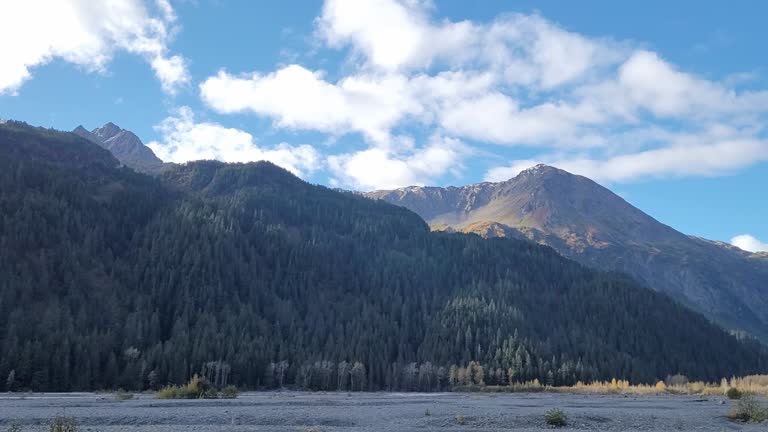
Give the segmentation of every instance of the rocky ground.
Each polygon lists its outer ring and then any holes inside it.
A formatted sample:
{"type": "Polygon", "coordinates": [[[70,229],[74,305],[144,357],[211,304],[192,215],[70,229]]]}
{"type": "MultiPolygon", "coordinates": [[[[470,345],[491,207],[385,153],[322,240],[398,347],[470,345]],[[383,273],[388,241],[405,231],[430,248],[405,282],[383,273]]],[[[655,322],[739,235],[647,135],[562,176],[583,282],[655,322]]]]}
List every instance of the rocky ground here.
{"type": "Polygon", "coordinates": [[[64,415],[76,418],[82,431],[180,432],[185,431],[297,431],[301,432],[376,431],[545,431],[544,413],[551,408],[559,408],[568,415],[568,426],[559,430],[588,431],[698,431],[765,430],[765,425],[747,425],[732,423],[724,417],[731,403],[719,397],[664,396],[574,395],[542,393],[534,394],[486,394],[314,393],[274,392],[270,393],[246,393],[234,400],[157,400],[148,394],[137,395],[133,400],[118,401],[110,394],[73,393],[65,394],[0,394],[0,431],[4,432],[12,421],[16,421],[24,431],[44,431],[51,416],[64,415]]]}

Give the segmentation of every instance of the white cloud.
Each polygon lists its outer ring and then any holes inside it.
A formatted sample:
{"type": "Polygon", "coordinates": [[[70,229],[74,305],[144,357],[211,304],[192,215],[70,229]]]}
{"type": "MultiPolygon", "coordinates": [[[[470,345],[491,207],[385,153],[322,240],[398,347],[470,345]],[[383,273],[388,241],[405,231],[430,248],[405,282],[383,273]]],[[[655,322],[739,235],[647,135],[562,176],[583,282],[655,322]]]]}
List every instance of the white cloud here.
{"type": "Polygon", "coordinates": [[[183,57],[176,55],[168,57],[157,56],[150,62],[151,66],[160,82],[163,89],[166,93],[173,94],[180,85],[189,83],[190,79],[187,68],[186,62],[183,57]]]}
{"type": "Polygon", "coordinates": [[[202,99],[216,111],[223,113],[249,111],[272,118],[278,127],[298,129],[310,129],[335,134],[341,134],[351,131],[361,132],[373,140],[384,141],[388,139],[390,129],[407,114],[418,114],[421,108],[410,99],[405,89],[407,82],[402,76],[379,76],[359,75],[349,77],[335,84],[324,81],[322,72],[314,72],[297,65],[290,65],[268,75],[253,74],[249,76],[236,77],[223,71],[216,76],[209,78],[200,85],[202,99]]]}
{"type": "Polygon", "coordinates": [[[188,83],[190,78],[183,58],[177,55],[169,55],[167,46],[174,30],[175,15],[167,0],[157,0],[155,6],[160,12],[160,17],[153,16],[141,0],[115,0],[107,2],[97,2],[86,0],[51,1],[33,0],[9,0],[0,4],[0,41],[3,60],[0,66],[0,94],[7,93],[15,94],[25,81],[31,78],[34,68],[58,59],[78,65],[91,72],[103,72],[115,51],[122,50],[142,56],[150,63],[165,91],[172,93],[180,86],[188,83]]]}
{"type": "Polygon", "coordinates": [[[595,66],[618,62],[620,49],[617,45],[603,40],[591,39],[562,29],[537,15],[511,14],[503,15],[490,24],[479,24],[467,20],[455,22],[447,20],[436,22],[430,19],[431,2],[400,0],[326,0],[321,15],[316,21],[318,34],[325,43],[334,48],[349,46],[366,67],[388,70],[422,69],[441,63],[453,67],[481,64],[504,75],[510,83],[537,84],[544,88],[552,88],[582,76],[595,66]]]}
{"type": "Polygon", "coordinates": [[[164,19],[168,23],[172,23],[176,21],[177,17],[171,5],[169,0],[155,0],[156,5],[162,14],[164,19]]]}
{"type": "Polygon", "coordinates": [[[323,73],[318,71],[313,72],[299,65],[290,65],[267,75],[254,74],[243,76],[234,76],[223,71],[214,77],[210,77],[200,85],[201,97],[212,108],[221,113],[232,113],[248,111],[274,119],[275,126],[293,129],[308,129],[339,135],[351,132],[360,132],[372,141],[381,143],[389,141],[391,129],[408,117],[428,122],[432,118],[430,114],[445,104],[487,91],[493,80],[489,74],[473,74],[458,72],[445,72],[434,76],[420,75],[409,77],[397,74],[370,74],[364,73],[348,76],[333,84],[323,79],[323,73]]]}
{"type": "Polygon", "coordinates": [[[626,48],[610,40],[591,38],[567,31],[537,15],[512,14],[503,16],[484,28],[484,37],[480,54],[480,60],[496,69],[502,70],[508,83],[528,86],[532,85],[546,89],[551,89],[580,80],[587,79],[604,68],[620,62],[626,48]]]}
{"type": "Polygon", "coordinates": [[[706,110],[719,109],[718,102],[723,102],[727,97],[717,86],[707,81],[699,79],[677,71],[670,65],[662,60],[654,53],[646,51],[637,51],[620,67],[618,81],[628,94],[631,100],[639,106],[647,109],[659,116],[688,114],[693,109],[701,109],[706,110]]]}
{"type": "Polygon", "coordinates": [[[382,147],[375,147],[352,153],[332,156],[328,157],[328,165],[335,177],[334,184],[362,190],[383,189],[392,189],[412,185],[423,185],[451,170],[457,172],[461,170],[461,160],[469,151],[460,141],[447,137],[433,136],[428,145],[423,148],[413,149],[410,145],[382,147]]]}
{"type": "Polygon", "coordinates": [[[189,107],[181,107],[174,115],[163,120],[156,128],[162,135],[161,141],[154,141],[147,144],[159,158],[165,161],[179,163],[196,160],[213,159],[229,162],[244,162],[266,160],[281,166],[298,175],[313,171],[319,168],[322,160],[314,148],[308,145],[293,146],[283,143],[268,149],[257,147],[253,135],[238,129],[225,127],[216,123],[208,122],[196,122],[193,113],[189,107]]]}
{"type": "Polygon", "coordinates": [[[590,68],[615,63],[619,51],[610,43],[590,39],[565,31],[537,16],[508,15],[486,26],[469,22],[430,22],[428,4],[416,1],[373,0],[368,1],[328,0],[317,22],[318,35],[332,47],[352,46],[353,55],[363,59],[359,69],[334,83],[325,80],[323,74],[295,64],[268,74],[255,73],[237,76],[222,71],[201,84],[201,97],[211,107],[222,114],[249,111],[275,119],[276,127],[309,129],[336,134],[361,132],[370,139],[381,142],[388,140],[391,129],[413,120],[428,126],[441,125],[451,133],[503,143],[533,142],[542,139],[550,139],[558,133],[547,117],[551,114],[558,115],[562,128],[573,129],[580,118],[588,119],[601,115],[585,104],[573,106],[561,101],[518,110],[519,102],[511,95],[501,92],[501,88],[510,84],[550,88],[565,84],[588,73],[590,68]],[[422,70],[436,62],[454,67],[429,75],[422,70]],[[488,107],[476,105],[501,101],[509,104],[513,111],[498,102],[490,111],[476,111],[488,107]],[[483,120],[482,125],[466,117],[468,112],[483,120]]]}
{"type": "MultiPolygon", "coordinates": [[[[440,20],[434,18],[435,8],[429,0],[326,0],[320,16],[315,20],[317,43],[348,54],[336,80],[322,71],[295,64],[269,72],[234,74],[224,71],[205,80],[200,87],[204,103],[221,114],[249,112],[271,119],[276,128],[311,130],[336,136],[359,133],[366,139],[366,149],[334,157],[336,180],[360,187],[415,183],[438,178],[413,169],[412,154],[390,148],[398,135],[449,136],[492,145],[536,147],[546,150],[529,158],[554,163],[609,181],[624,181],[673,175],[713,175],[730,172],[765,159],[768,91],[738,91],[727,78],[718,82],[689,73],[635,43],[588,36],[568,30],[538,15],[503,14],[488,22],[440,20]]],[[[501,178],[519,169],[515,161],[488,171],[487,178],[501,178]]]]}
{"type": "Polygon", "coordinates": [[[599,124],[605,121],[606,115],[595,107],[588,104],[572,105],[559,101],[547,102],[528,108],[520,108],[517,102],[510,97],[501,93],[496,92],[485,94],[475,99],[465,99],[444,108],[440,114],[442,126],[451,133],[465,137],[502,144],[568,146],[577,144],[573,140],[565,141],[563,139],[577,134],[581,127],[593,124],[599,124]]]}
{"type": "Polygon", "coordinates": [[[479,30],[472,23],[465,21],[456,23],[446,22],[434,25],[428,21],[428,3],[416,1],[371,0],[367,1],[347,0],[326,0],[321,15],[316,21],[319,36],[331,46],[339,48],[349,45],[372,66],[390,70],[413,67],[420,68],[429,66],[435,58],[446,57],[453,57],[452,61],[456,61],[455,56],[464,57],[472,53],[471,46],[479,42],[479,30]]]}
{"type": "MultiPolygon", "coordinates": [[[[754,111],[768,110],[768,92],[748,92],[738,93],[723,84],[711,81],[680,71],[673,65],[660,58],[656,53],[638,49],[618,69],[615,81],[605,83],[602,90],[610,89],[610,97],[602,102],[608,105],[622,104],[632,110],[645,110],[660,118],[699,116],[703,117],[754,111]]],[[[592,96],[584,92],[587,97],[592,96]]]]}
{"type": "Polygon", "coordinates": [[[768,243],[765,243],[748,234],[739,235],[731,239],[731,244],[743,250],[751,252],[768,252],[768,243]]]}
{"type": "Polygon", "coordinates": [[[541,162],[599,181],[616,182],[624,182],[647,178],[690,175],[707,176],[732,172],[737,169],[761,161],[768,161],[768,141],[763,141],[744,138],[725,138],[714,142],[683,145],[689,139],[681,139],[682,144],[613,156],[602,159],[580,158],[565,159],[551,156],[535,161],[529,160],[515,161],[508,166],[496,167],[489,170],[484,178],[488,181],[501,181],[513,177],[522,170],[541,162]]]}

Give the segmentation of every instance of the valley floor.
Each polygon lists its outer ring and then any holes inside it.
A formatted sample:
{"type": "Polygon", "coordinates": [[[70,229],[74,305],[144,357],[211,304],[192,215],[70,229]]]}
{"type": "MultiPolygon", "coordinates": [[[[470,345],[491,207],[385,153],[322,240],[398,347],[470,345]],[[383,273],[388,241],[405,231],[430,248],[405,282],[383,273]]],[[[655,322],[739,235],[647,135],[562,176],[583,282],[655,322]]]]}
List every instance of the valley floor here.
{"type": "Polygon", "coordinates": [[[545,431],[544,413],[551,408],[561,408],[568,416],[568,426],[558,430],[603,431],[686,431],[763,430],[764,426],[735,424],[723,417],[732,403],[721,397],[650,395],[644,396],[556,394],[548,393],[524,394],[497,394],[457,393],[435,394],[393,393],[332,393],[264,392],[241,394],[236,400],[157,400],[148,394],[139,394],[133,400],[117,401],[112,394],[75,393],[61,394],[0,394],[0,430],[6,430],[11,421],[17,421],[23,431],[44,431],[51,416],[62,415],[74,417],[78,421],[81,431],[179,432],[184,431],[216,432],[223,431],[326,432],[357,431],[545,431]],[[464,425],[459,424],[457,416],[463,416],[464,425]]]}

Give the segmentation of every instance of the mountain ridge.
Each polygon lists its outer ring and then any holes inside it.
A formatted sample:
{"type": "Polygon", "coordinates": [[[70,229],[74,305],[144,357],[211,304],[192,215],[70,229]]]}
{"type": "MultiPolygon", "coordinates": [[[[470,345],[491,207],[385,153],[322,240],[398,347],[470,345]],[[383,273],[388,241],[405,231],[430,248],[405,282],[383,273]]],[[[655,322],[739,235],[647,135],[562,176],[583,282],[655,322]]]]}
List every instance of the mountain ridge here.
{"type": "Polygon", "coordinates": [[[443,229],[449,227],[457,231],[484,233],[471,228],[480,224],[496,223],[507,227],[494,229],[494,233],[517,233],[533,241],[551,246],[563,255],[595,268],[628,273],[650,287],[668,293],[676,299],[714,319],[728,328],[746,331],[768,342],[768,303],[764,294],[768,277],[768,267],[747,258],[755,256],[726,244],[685,235],[646,214],[606,188],[587,178],[545,165],[537,165],[506,181],[495,183],[484,182],[460,187],[410,187],[387,191],[374,191],[363,195],[407,207],[423,217],[430,225],[443,229]]]}
{"type": "Polygon", "coordinates": [[[72,132],[110,151],[123,164],[141,172],[155,175],[159,174],[165,165],[163,161],[158,158],[150,148],[143,144],[140,138],[131,131],[123,129],[112,122],[109,122],[102,126],[89,131],[81,125],[77,126],[72,132]]]}

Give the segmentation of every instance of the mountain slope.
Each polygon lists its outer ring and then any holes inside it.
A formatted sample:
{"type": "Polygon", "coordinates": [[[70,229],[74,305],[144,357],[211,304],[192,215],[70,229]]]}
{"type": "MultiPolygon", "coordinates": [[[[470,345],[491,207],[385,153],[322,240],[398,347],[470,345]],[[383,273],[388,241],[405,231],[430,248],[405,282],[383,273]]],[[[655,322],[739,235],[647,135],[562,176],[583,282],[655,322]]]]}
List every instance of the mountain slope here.
{"type": "Polygon", "coordinates": [[[729,328],[746,331],[766,341],[768,336],[768,265],[751,258],[751,254],[725,244],[687,236],[655,220],[607,189],[588,179],[548,166],[540,165],[522,172],[515,178],[499,183],[483,183],[456,188],[412,187],[389,191],[377,191],[366,195],[410,208],[432,225],[455,230],[485,234],[477,225],[493,223],[503,225],[503,229],[497,226],[494,232],[528,239],[551,246],[562,254],[592,267],[628,273],[653,288],[667,293],[729,328]]]}
{"type": "Polygon", "coordinates": [[[163,166],[163,162],[154,153],[149,147],[145,146],[135,134],[110,122],[101,127],[89,132],[81,125],[74,129],[73,133],[89,140],[108,150],[122,163],[140,172],[152,174],[158,174],[163,166]]]}
{"type": "MultiPolygon", "coordinates": [[[[477,236],[431,232],[421,218],[404,208],[308,184],[270,163],[229,164],[207,161],[172,167],[155,179],[121,166],[107,151],[73,134],[42,130],[14,122],[0,126],[0,348],[0,376],[14,375],[13,389],[58,390],[108,388],[145,389],[170,382],[181,383],[204,367],[226,365],[232,383],[252,388],[288,385],[319,389],[360,389],[436,390],[447,384],[449,367],[475,361],[495,373],[486,375],[489,385],[536,379],[555,384],[619,377],[650,383],[673,372],[707,380],[755,372],[767,366],[762,348],[739,340],[663,295],[641,287],[623,276],[593,271],[531,242],[500,238],[487,241],[477,236]],[[413,384],[414,363],[430,384],[413,384]]],[[[0,390],[7,390],[8,380],[1,379],[0,390]]]]}

